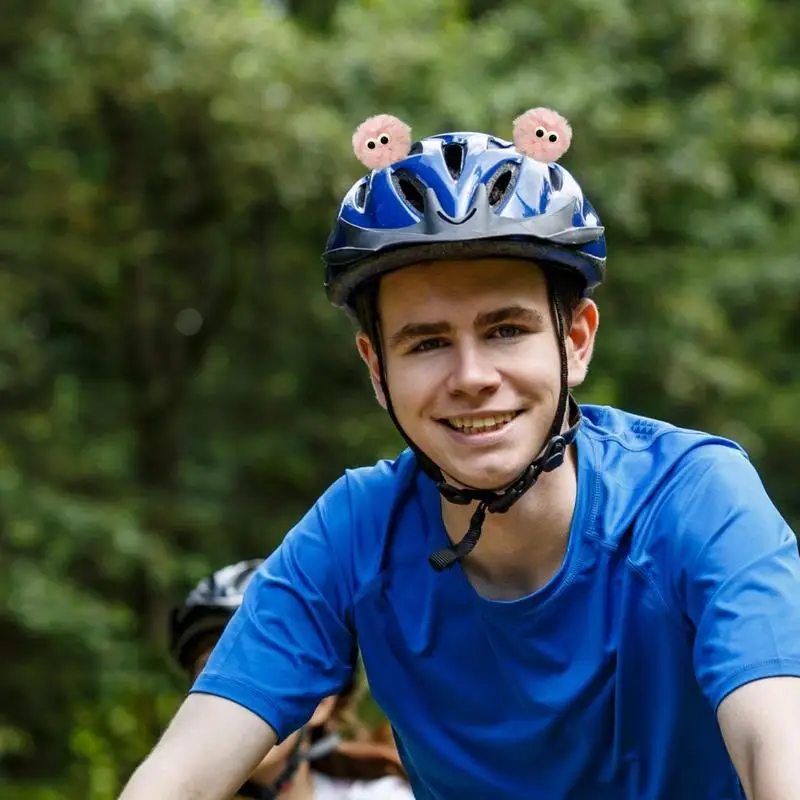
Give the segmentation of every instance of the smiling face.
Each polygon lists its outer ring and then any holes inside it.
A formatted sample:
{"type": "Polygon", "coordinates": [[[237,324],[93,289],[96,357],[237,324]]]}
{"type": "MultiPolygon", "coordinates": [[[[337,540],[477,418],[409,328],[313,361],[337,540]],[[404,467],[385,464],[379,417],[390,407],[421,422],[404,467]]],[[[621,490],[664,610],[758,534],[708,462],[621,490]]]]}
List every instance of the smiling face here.
{"type": "MultiPolygon", "coordinates": [[[[560,357],[550,309],[546,279],[542,270],[526,261],[511,259],[427,262],[383,276],[379,294],[379,310],[388,386],[397,420],[410,439],[455,482],[478,488],[495,489],[512,481],[541,450],[556,412],[560,388],[560,357]]],[[[566,345],[571,386],[584,379],[597,327],[597,308],[591,301],[583,301],[574,314],[566,345]]],[[[358,347],[369,367],[378,398],[382,400],[377,357],[367,336],[358,334],[358,347]]]]}

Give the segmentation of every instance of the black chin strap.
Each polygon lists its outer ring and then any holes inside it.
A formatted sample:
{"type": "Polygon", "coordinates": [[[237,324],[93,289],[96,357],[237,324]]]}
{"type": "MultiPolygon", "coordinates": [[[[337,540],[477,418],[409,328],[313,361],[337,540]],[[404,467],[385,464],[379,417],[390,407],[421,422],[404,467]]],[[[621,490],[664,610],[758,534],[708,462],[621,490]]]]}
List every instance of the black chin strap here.
{"type": "Polygon", "coordinates": [[[390,418],[408,446],[415,454],[421,469],[436,485],[443,498],[459,506],[478,502],[465,535],[459,542],[440,549],[429,556],[429,563],[438,573],[448,569],[470,554],[479,541],[486,513],[506,513],[522,495],[535,485],[542,473],[552,471],[563,463],[568,446],[574,442],[581,422],[580,409],[569,392],[564,319],[552,281],[548,281],[548,291],[552,321],[559,348],[561,375],[560,393],[554,418],[541,451],[531,463],[509,484],[496,490],[483,490],[470,487],[456,487],[446,481],[440,468],[411,441],[398,421],[391,401],[381,343],[379,314],[376,307],[372,316],[371,340],[376,344],[376,354],[378,358],[381,384],[390,418]],[[562,433],[563,422],[569,408],[569,428],[562,433]]]}

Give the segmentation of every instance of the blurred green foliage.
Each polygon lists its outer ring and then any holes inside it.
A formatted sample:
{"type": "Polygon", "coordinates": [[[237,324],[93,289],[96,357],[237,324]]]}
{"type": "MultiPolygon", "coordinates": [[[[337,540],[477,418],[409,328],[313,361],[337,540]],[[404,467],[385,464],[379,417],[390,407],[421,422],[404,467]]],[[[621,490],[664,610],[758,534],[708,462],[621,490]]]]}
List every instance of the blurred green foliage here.
{"type": "Polygon", "coordinates": [[[572,1],[534,6],[523,0],[349,0],[279,4],[157,0],[9,0],[0,39],[0,512],[0,633],[5,649],[0,692],[0,798],[109,800],[153,743],[186,688],[164,658],[167,610],[190,582],[224,563],[266,553],[342,469],[396,453],[400,442],[375,402],[352,345],[352,326],[324,300],[319,255],[340,196],[361,171],[350,150],[350,133],[365,116],[385,111],[404,117],[420,136],[446,129],[489,130],[508,137],[513,117],[532,105],[554,105],[571,119],[576,137],[564,164],[580,177],[607,225],[611,257],[608,283],[598,295],[603,320],[592,374],[580,397],[732,436],[749,449],[781,511],[798,529],[800,461],[800,268],[800,180],[797,107],[800,103],[800,6],[778,0],[572,1]]]}

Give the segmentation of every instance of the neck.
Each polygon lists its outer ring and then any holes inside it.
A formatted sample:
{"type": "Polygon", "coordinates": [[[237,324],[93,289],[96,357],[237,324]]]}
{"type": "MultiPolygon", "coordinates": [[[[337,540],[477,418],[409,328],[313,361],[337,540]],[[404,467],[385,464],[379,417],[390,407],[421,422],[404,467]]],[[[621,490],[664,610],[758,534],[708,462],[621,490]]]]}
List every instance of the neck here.
{"type": "MultiPolygon", "coordinates": [[[[568,448],[564,463],[552,472],[541,474],[536,484],[527,492],[505,514],[487,514],[480,540],[471,554],[461,563],[470,581],[480,594],[493,599],[510,600],[531,593],[549,581],[561,566],[568,544],[570,527],[577,495],[577,473],[575,445],[568,448]]],[[[442,499],[442,518],[450,539],[457,542],[464,535],[476,506],[457,506],[442,499]]]]}

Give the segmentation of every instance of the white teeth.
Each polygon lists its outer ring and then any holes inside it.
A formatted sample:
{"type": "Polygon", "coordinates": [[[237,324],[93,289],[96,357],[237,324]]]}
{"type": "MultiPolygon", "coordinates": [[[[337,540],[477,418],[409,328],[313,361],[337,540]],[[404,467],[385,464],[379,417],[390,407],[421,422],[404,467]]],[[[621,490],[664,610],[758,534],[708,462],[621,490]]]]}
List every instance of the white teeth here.
{"type": "Polygon", "coordinates": [[[496,415],[478,418],[458,417],[450,418],[448,421],[450,425],[458,429],[467,431],[474,430],[479,430],[503,424],[513,420],[515,413],[506,413],[504,414],[496,415]]]}

